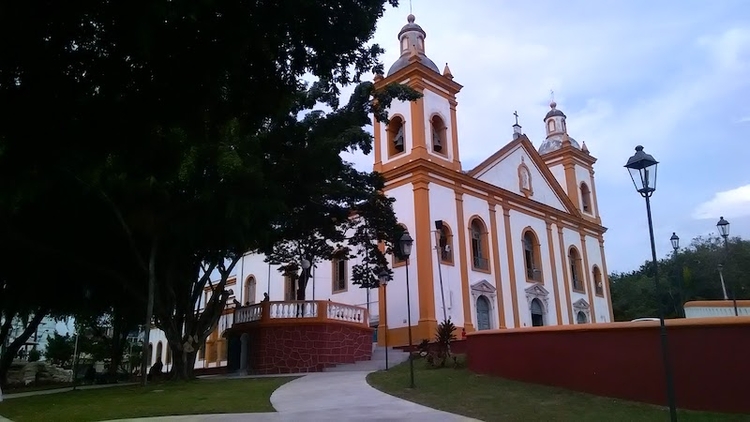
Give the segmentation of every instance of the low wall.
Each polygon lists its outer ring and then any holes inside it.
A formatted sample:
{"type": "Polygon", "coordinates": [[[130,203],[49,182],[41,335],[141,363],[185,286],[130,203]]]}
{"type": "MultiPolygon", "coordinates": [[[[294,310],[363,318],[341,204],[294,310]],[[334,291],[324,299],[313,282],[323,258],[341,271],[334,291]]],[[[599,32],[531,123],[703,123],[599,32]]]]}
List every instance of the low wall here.
{"type": "MultiPolygon", "coordinates": [[[[475,372],[528,382],[561,387],[594,394],[662,405],[667,405],[665,375],[661,352],[659,321],[653,322],[593,324],[483,331],[468,334],[466,344],[469,369],[475,372]]],[[[728,317],[722,318],[683,319],[667,321],[670,358],[675,388],[676,403],[679,408],[725,412],[750,413],[750,402],[747,398],[747,376],[750,372],[750,317],[728,317]]]]}
{"type": "Polygon", "coordinates": [[[249,337],[249,357],[248,372],[256,374],[271,374],[317,372],[321,371],[326,367],[370,359],[372,352],[372,329],[346,325],[334,322],[306,323],[300,320],[299,324],[286,324],[274,326],[260,326],[248,331],[249,337]]]}

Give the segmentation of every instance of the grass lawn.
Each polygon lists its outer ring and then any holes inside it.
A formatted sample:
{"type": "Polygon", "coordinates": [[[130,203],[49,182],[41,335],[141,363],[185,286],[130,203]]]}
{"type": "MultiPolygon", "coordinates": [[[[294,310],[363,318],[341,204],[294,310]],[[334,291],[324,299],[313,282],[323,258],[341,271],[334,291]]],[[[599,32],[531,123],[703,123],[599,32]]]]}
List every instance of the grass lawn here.
{"type": "Polygon", "coordinates": [[[75,391],[5,400],[0,405],[0,414],[16,422],[54,421],[67,422],[100,421],[115,419],[155,416],[224,413],[261,412],[275,412],[270,402],[270,397],[273,391],[287,382],[292,381],[294,377],[199,380],[187,382],[173,382],[150,385],[144,389],[138,386],[127,386],[75,391]]]}
{"type": "MultiPolygon", "coordinates": [[[[434,408],[487,421],[608,421],[656,421],[661,422],[669,420],[669,409],[649,405],[602,397],[556,388],[525,383],[471,373],[462,363],[462,368],[427,369],[424,361],[414,361],[416,390],[409,389],[409,367],[408,362],[391,369],[370,374],[367,379],[370,385],[389,394],[434,408]]],[[[750,415],[726,415],[687,411],[678,411],[679,421],[750,421],[750,415]]]]}

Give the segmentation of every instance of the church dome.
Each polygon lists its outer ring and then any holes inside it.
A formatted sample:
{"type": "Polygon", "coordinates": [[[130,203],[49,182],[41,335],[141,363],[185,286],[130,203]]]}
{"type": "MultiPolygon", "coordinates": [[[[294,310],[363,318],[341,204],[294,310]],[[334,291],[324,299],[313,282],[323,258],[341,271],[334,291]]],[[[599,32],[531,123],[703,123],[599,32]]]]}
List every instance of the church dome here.
{"type": "Polygon", "coordinates": [[[550,104],[550,109],[544,119],[546,130],[546,139],[539,147],[538,152],[543,155],[561,149],[565,141],[568,140],[573,148],[581,149],[580,144],[573,138],[567,135],[566,116],[561,110],[557,109],[557,103],[553,100],[550,104]]]}
{"type": "Polygon", "coordinates": [[[436,64],[426,56],[424,46],[424,41],[426,37],[426,33],[421,26],[415,23],[415,16],[411,13],[407,18],[407,24],[403,26],[398,35],[401,53],[400,57],[390,67],[387,74],[389,76],[408,66],[412,55],[416,54],[420,63],[438,73],[440,72],[436,64]]]}
{"type": "MultiPolygon", "coordinates": [[[[389,76],[406,67],[409,63],[409,55],[402,55],[389,69],[387,75],[389,76]]],[[[439,74],[439,70],[436,64],[424,54],[419,54],[419,62],[439,74]]]]}
{"type": "MultiPolygon", "coordinates": [[[[564,140],[562,135],[557,135],[546,139],[539,147],[538,151],[541,155],[561,149],[564,140]]],[[[568,136],[571,146],[577,149],[581,149],[580,144],[573,138],[568,136]]]]}
{"type": "Polygon", "coordinates": [[[546,122],[548,118],[559,116],[566,119],[566,115],[560,110],[556,108],[557,104],[553,100],[550,104],[551,109],[545,116],[544,121],[546,122]]]}

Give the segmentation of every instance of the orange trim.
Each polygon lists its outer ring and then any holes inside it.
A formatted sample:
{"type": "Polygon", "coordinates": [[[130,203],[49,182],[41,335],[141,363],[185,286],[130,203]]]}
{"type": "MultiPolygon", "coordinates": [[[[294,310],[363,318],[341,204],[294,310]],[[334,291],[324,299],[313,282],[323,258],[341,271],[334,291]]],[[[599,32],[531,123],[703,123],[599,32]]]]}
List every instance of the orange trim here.
{"type": "Polygon", "coordinates": [[[434,272],[431,233],[431,223],[429,201],[429,183],[416,180],[413,184],[415,226],[415,243],[417,275],[419,302],[419,322],[436,322],[435,315],[434,272]]]}
{"type": "MultiPolygon", "coordinates": [[[[401,164],[382,174],[388,180],[399,179],[403,176],[410,176],[411,180],[420,179],[456,190],[487,201],[493,200],[500,202],[512,209],[528,214],[530,210],[538,213],[542,216],[547,215],[555,217],[559,224],[577,231],[582,229],[590,231],[592,235],[603,234],[607,229],[588,219],[582,217],[578,209],[573,206],[566,193],[563,200],[571,204],[573,212],[566,212],[545,204],[535,201],[529,201],[523,196],[493,185],[463,173],[454,171],[431,161],[415,159],[401,164]],[[523,208],[512,203],[523,204],[523,208]]],[[[386,190],[390,189],[408,182],[400,180],[395,183],[386,184],[386,190]]]]}
{"type": "Polygon", "coordinates": [[[453,149],[453,154],[455,166],[457,171],[461,172],[461,165],[459,153],[458,137],[457,124],[457,114],[456,110],[457,104],[455,101],[450,101],[451,134],[453,149]]]}
{"type": "MultiPolygon", "coordinates": [[[[727,307],[732,308],[734,305],[732,300],[707,300],[705,301],[688,301],[682,306],[686,308],[699,307],[718,307],[723,308],[727,307]]],[[[750,307],[750,300],[737,300],[737,307],[750,307]]]]}
{"type": "Polygon", "coordinates": [[[548,244],[548,254],[550,261],[550,265],[552,277],[553,291],[556,307],[556,316],[558,325],[562,324],[562,314],[559,290],[558,282],[558,278],[554,248],[553,236],[551,223],[547,220],[546,224],[546,228],[548,244]]]}
{"type": "Polygon", "coordinates": [[[600,249],[600,256],[602,268],[602,280],[604,291],[605,296],[607,299],[609,312],[610,322],[614,321],[612,302],[610,288],[609,279],[606,262],[604,247],[604,241],[602,236],[599,236],[598,240],[600,249]]]}
{"type": "Polygon", "coordinates": [[[506,240],[506,245],[508,262],[508,266],[510,277],[509,281],[512,299],[513,317],[514,315],[513,327],[518,327],[520,323],[519,309],[518,304],[517,284],[516,277],[515,262],[513,250],[513,244],[511,230],[510,211],[503,203],[503,211],[506,240]]]}
{"type": "MultiPolygon", "coordinates": [[[[615,322],[604,324],[570,324],[554,326],[524,327],[511,329],[497,330],[487,330],[477,331],[467,334],[468,337],[486,335],[507,335],[522,334],[532,332],[562,332],[585,331],[610,331],[633,330],[653,330],[660,325],[660,321],[646,321],[637,323],[629,322],[615,322]]],[[[721,326],[746,325],[750,324],[750,317],[746,316],[733,316],[729,317],[684,318],[674,319],[665,319],[665,325],[673,328],[700,326],[721,326]]]]}
{"type": "Polygon", "coordinates": [[[452,98],[464,87],[451,79],[444,77],[418,62],[414,62],[394,74],[374,82],[374,89],[381,89],[389,84],[403,81],[406,85],[411,86],[417,81],[426,81],[446,91],[446,93],[440,90],[435,90],[440,94],[447,98],[452,98]]]}
{"type": "Polygon", "coordinates": [[[585,268],[585,272],[584,276],[587,287],[587,293],[589,301],[590,311],[593,324],[597,322],[595,310],[594,296],[592,287],[596,287],[592,285],[591,278],[591,273],[589,264],[588,257],[586,242],[586,236],[582,234],[580,235],[581,241],[581,245],[583,252],[583,264],[585,268]]]}
{"type": "MultiPolygon", "coordinates": [[[[577,209],[581,212],[581,204],[579,196],[577,179],[575,171],[575,165],[572,163],[564,162],[563,166],[565,177],[566,184],[566,188],[568,192],[568,195],[573,203],[575,204],[577,209]]],[[[582,212],[580,216],[583,216],[582,212]]]]}
{"type": "Polygon", "coordinates": [[[505,321],[504,300],[502,278],[501,278],[498,227],[496,212],[496,204],[490,204],[489,208],[490,216],[490,223],[492,238],[492,245],[495,281],[498,314],[499,328],[506,328],[505,321]]]}
{"type": "Polygon", "coordinates": [[[461,278],[463,311],[464,315],[464,326],[466,331],[469,332],[474,330],[471,313],[471,308],[469,280],[467,259],[466,240],[466,232],[464,228],[466,220],[464,216],[463,201],[463,194],[456,191],[455,195],[457,215],[457,230],[459,242],[458,252],[461,278]]]}
{"type": "Polygon", "coordinates": [[[520,137],[510,142],[487,159],[466,174],[469,178],[474,178],[476,174],[485,169],[489,168],[493,163],[519,146],[521,146],[540,172],[544,178],[549,184],[560,200],[571,215],[580,218],[582,217],[576,205],[568,196],[565,191],[556,179],[529,140],[525,135],[521,135],[520,137]]]}

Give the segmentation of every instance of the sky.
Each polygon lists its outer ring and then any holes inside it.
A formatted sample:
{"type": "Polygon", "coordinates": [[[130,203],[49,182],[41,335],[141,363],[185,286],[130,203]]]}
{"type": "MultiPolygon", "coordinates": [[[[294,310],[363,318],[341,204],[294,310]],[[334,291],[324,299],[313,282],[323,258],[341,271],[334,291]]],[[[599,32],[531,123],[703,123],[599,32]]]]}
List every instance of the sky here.
{"type": "MultiPolygon", "coordinates": [[[[536,0],[532,2],[413,0],[412,7],[417,23],[426,31],[425,52],[441,69],[447,62],[456,81],[464,86],[457,99],[459,145],[463,170],[471,169],[512,139],[513,112],[517,110],[525,133],[537,148],[544,139],[543,117],[549,109],[552,90],[558,107],[567,115],[568,134],[587,147],[598,160],[594,167],[600,212],[605,228],[605,245],[609,272],[633,271],[651,257],[645,202],[635,189],[624,165],[639,144],[659,161],[657,184],[652,206],[657,255],[660,259],[671,253],[670,236],[676,231],[684,247],[695,237],[716,233],[716,223],[722,215],[730,222],[731,235],[750,239],[750,10],[743,0],[683,1],[654,2],[638,0],[564,1],[536,0]]],[[[386,50],[381,59],[387,69],[399,56],[397,35],[409,13],[408,0],[397,9],[388,7],[373,40],[386,50]]],[[[344,154],[362,170],[372,170],[373,156],[344,154]]]]}

